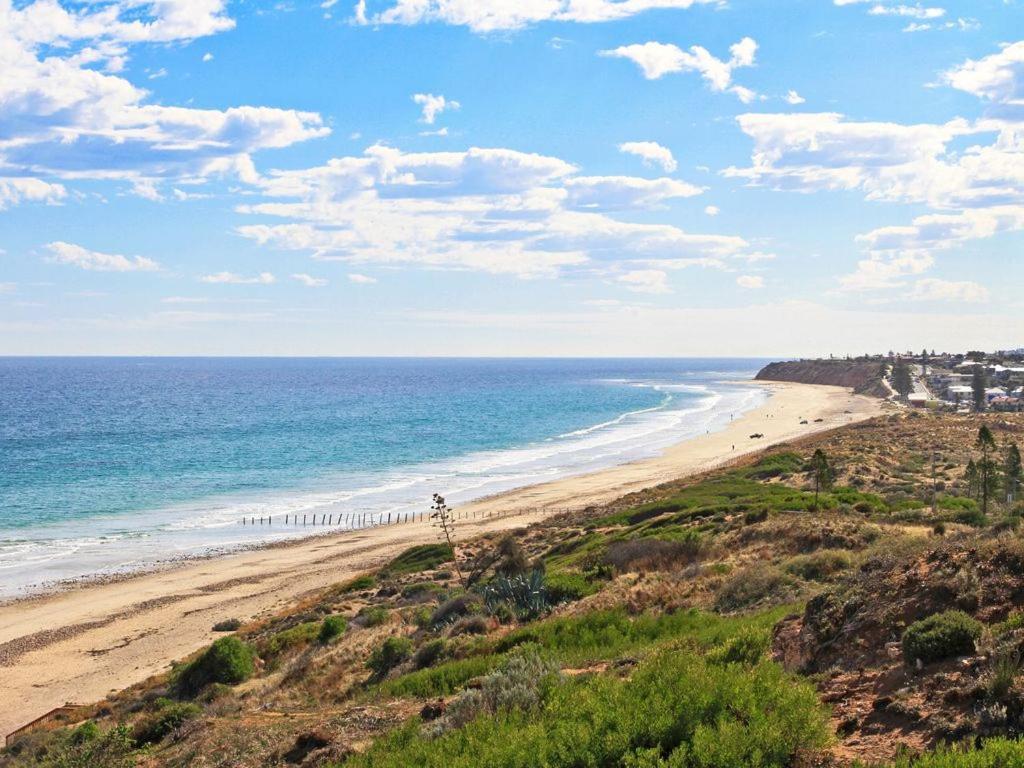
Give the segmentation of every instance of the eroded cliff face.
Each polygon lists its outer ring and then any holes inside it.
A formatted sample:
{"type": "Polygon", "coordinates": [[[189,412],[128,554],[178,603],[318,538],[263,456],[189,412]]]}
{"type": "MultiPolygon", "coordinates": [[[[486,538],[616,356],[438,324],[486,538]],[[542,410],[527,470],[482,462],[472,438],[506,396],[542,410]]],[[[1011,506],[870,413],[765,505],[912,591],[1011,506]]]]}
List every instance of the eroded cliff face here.
{"type": "Polygon", "coordinates": [[[779,381],[847,387],[860,394],[887,397],[890,393],[882,381],[881,372],[882,364],[877,361],[815,360],[772,362],[757,373],[756,379],[766,381],[779,381]]]}

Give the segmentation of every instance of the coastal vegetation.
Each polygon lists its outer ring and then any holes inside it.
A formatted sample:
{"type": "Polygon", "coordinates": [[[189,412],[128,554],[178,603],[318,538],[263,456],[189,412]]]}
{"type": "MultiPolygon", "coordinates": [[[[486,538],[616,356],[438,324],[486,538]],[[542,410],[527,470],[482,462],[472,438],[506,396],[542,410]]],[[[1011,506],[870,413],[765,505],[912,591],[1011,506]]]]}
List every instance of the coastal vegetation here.
{"type": "Polygon", "coordinates": [[[244,623],[165,674],[82,709],[76,722],[21,734],[0,756],[2,766],[325,766],[351,768],[406,766],[625,766],[639,768],[872,764],[892,768],[979,768],[1024,765],[1024,685],[1020,660],[1024,651],[1024,548],[1019,525],[1024,509],[1013,492],[1024,419],[1012,413],[997,418],[903,411],[783,446],[702,476],[665,484],[596,508],[513,531],[469,539],[441,530],[438,543],[411,547],[375,571],[322,591],[280,614],[244,623]]]}

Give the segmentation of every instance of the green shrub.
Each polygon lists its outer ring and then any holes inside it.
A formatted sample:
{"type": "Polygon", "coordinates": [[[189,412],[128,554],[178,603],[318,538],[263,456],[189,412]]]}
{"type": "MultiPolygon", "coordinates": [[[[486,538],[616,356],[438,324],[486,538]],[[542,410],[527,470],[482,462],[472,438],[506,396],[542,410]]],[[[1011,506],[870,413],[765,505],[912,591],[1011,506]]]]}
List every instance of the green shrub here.
{"type": "Polygon", "coordinates": [[[791,574],[807,580],[816,581],[824,581],[851,566],[851,558],[849,553],[843,550],[825,549],[812,553],[793,557],[784,564],[784,569],[791,574]]]}
{"type": "Polygon", "coordinates": [[[975,641],[980,637],[982,630],[981,624],[963,612],[954,610],[935,614],[912,624],[905,630],[902,639],[902,648],[904,656],[909,664],[919,660],[926,663],[971,653],[975,650],[975,641]]]}
{"type": "Polygon", "coordinates": [[[417,670],[433,666],[443,655],[446,649],[446,642],[442,639],[434,639],[422,644],[416,651],[413,657],[413,663],[417,670]]]}
{"type": "Polygon", "coordinates": [[[613,675],[586,676],[548,687],[529,710],[502,709],[496,714],[481,713],[460,727],[432,738],[421,734],[417,721],[378,741],[365,753],[349,759],[348,768],[475,768],[479,766],[542,766],[557,768],[588,766],[751,766],[781,768],[791,765],[798,753],[824,746],[829,736],[828,718],[812,686],[788,675],[774,664],[762,663],[750,668],[709,664],[698,655],[673,648],[647,659],[627,681],[613,675]],[[664,760],[650,760],[655,754],[664,760]]]}
{"type": "Polygon", "coordinates": [[[164,698],[158,701],[159,708],[156,713],[146,718],[136,725],[134,732],[134,740],[140,746],[159,742],[182,725],[185,721],[198,717],[203,711],[197,704],[173,702],[164,698]]]}
{"type": "Polygon", "coordinates": [[[495,667],[502,659],[501,655],[493,654],[450,661],[403,675],[383,683],[381,687],[383,692],[391,696],[400,697],[433,698],[449,695],[460,689],[467,681],[485,674],[495,667]]]}
{"type": "Polygon", "coordinates": [[[237,630],[242,626],[242,622],[237,617],[216,622],[211,629],[216,632],[232,632],[237,630]]]}
{"type": "Polygon", "coordinates": [[[318,636],[318,640],[321,644],[325,644],[342,635],[345,631],[347,627],[347,621],[345,617],[340,615],[332,615],[325,618],[321,624],[318,636]]]}
{"type": "Polygon", "coordinates": [[[443,591],[444,587],[434,582],[428,581],[422,581],[407,585],[402,588],[400,593],[403,598],[410,599],[421,598],[427,595],[443,591]]]}
{"type": "Polygon", "coordinates": [[[68,744],[57,751],[45,765],[55,768],[130,768],[135,765],[134,753],[135,745],[130,728],[126,725],[118,725],[101,734],[90,729],[87,737],[76,741],[73,737],[68,744]]]}
{"type": "Polygon", "coordinates": [[[234,636],[227,636],[217,640],[195,659],[182,666],[175,676],[174,687],[177,692],[186,696],[192,696],[211,683],[237,684],[249,678],[254,670],[254,653],[251,647],[234,636]]]}
{"type": "Polygon", "coordinates": [[[576,571],[562,571],[546,574],[545,581],[549,599],[552,603],[573,602],[596,593],[599,589],[599,585],[595,584],[582,574],[576,571]]]}
{"type": "Polygon", "coordinates": [[[486,634],[489,628],[489,623],[486,617],[478,614],[462,617],[453,624],[449,632],[449,637],[455,637],[461,635],[481,635],[486,634]]]}
{"type": "Polygon", "coordinates": [[[282,656],[289,652],[308,645],[316,639],[320,630],[320,623],[313,621],[301,623],[276,633],[266,640],[262,641],[259,645],[261,655],[272,667],[276,666],[282,656]]]}
{"type": "Polygon", "coordinates": [[[1019,741],[1000,738],[986,741],[977,749],[940,748],[934,752],[916,758],[906,757],[900,758],[894,763],[893,768],[1024,768],[1024,741],[1019,741]]]}
{"type": "Polygon", "coordinates": [[[773,566],[767,565],[755,565],[737,572],[726,579],[716,592],[715,607],[720,612],[731,613],[752,608],[759,605],[776,604],[792,598],[793,594],[792,583],[789,577],[773,566]]]}
{"type": "Polygon", "coordinates": [[[381,606],[367,606],[359,611],[358,616],[365,627],[373,627],[381,625],[387,622],[390,612],[385,608],[381,606]]]}
{"type": "Polygon", "coordinates": [[[392,669],[408,659],[412,652],[412,643],[409,638],[402,636],[394,636],[387,639],[373,651],[367,665],[377,678],[383,678],[392,669]]]}
{"type": "Polygon", "coordinates": [[[504,607],[521,620],[529,620],[548,612],[553,602],[549,597],[544,570],[536,569],[528,574],[523,573],[510,575],[502,574],[495,576],[483,590],[484,600],[489,612],[494,614],[504,607]]]}
{"type": "Polygon", "coordinates": [[[448,545],[439,543],[413,546],[403,552],[380,571],[391,576],[415,573],[432,569],[444,563],[454,561],[454,556],[452,550],[448,545]]]}
{"type": "Polygon", "coordinates": [[[764,656],[769,646],[771,634],[767,629],[748,628],[742,631],[722,644],[711,650],[707,655],[710,662],[721,664],[740,664],[753,665],[759,662],[764,656]]]}
{"type": "Polygon", "coordinates": [[[346,594],[357,591],[360,591],[373,588],[376,584],[376,580],[374,576],[370,574],[363,574],[334,587],[333,591],[337,594],[346,594]]]}

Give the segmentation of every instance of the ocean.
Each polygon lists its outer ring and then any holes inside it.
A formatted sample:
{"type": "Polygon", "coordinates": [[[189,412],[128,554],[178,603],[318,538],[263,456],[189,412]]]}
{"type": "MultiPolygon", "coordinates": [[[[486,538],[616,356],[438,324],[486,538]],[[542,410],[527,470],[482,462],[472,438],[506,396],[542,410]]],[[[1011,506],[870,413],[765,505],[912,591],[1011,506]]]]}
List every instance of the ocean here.
{"type": "Polygon", "coordinates": [[[766,394],[745,384],[766,361],[743,359],[614,360],[568,359],[0,358],[0,597],[12,597],[61,580],[133,570],[174,559],[308,534],[321,529],[240,525],[243,517],[353,513],[385,514],[427,510],[433,492],[442,493],[454,505],[497,492],[652,456],[678,441],[719,428],[736,414],[762,404],[766,394]]]}

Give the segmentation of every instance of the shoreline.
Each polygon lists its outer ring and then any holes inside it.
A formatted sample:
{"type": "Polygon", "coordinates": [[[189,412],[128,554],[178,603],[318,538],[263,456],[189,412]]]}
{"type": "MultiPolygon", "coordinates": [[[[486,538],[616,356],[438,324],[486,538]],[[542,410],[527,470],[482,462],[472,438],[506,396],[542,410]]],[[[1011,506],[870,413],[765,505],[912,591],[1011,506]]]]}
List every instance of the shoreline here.
{"type": "MultiPolygon", "coordinates": [[[[146,571],[76,582],[56,590],[0,603],[0,665],[7,695],[0,705],[0,735],[66,702],[87,703],[167,669],[170,662],[183,657],[214,639],[212,624],[229,617],[249,621],[284,608],[307,594],[381,565],[407,547],[437,538],[429,521],[331,532],[226,553],[199,556],[146,571]]],[[[461,520],[462,537],[522,527],[566,510],[608,503],[629,493],[707,471],[776,444],[869,418],[882,412],[882,402],[837,387],[759,382],[751,384],[770,390],[766,404],[745,412],[720,430],[677,443],[655,457],[499,493],[458,507],[466,514],[499,516],[461,520]],[[752,433],[764,433],[763,439],[751,439],[752,433]]]]}

